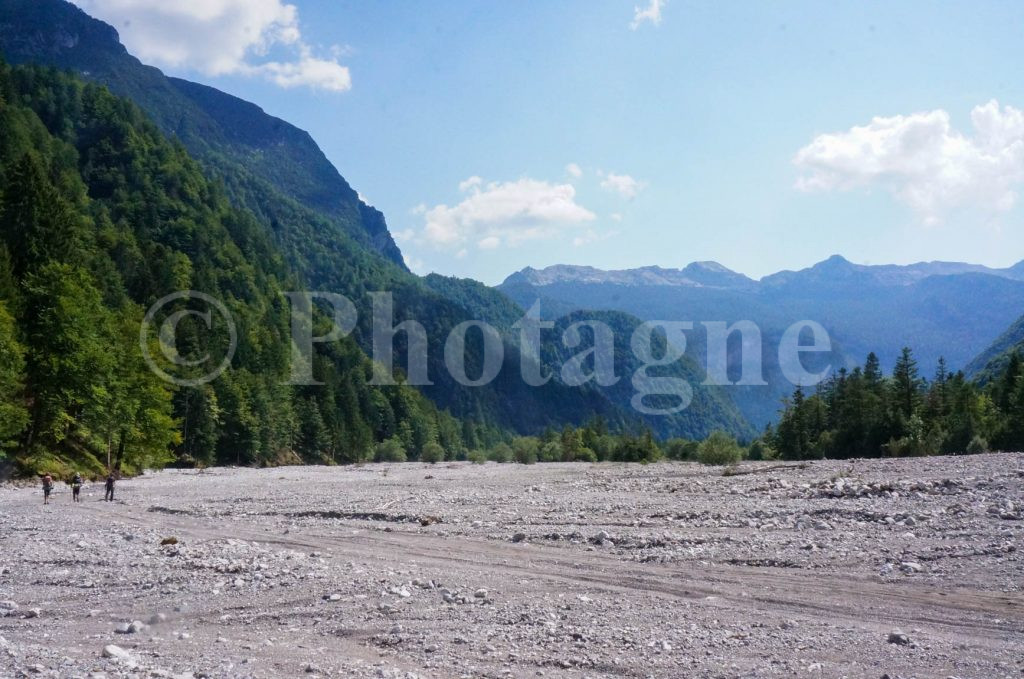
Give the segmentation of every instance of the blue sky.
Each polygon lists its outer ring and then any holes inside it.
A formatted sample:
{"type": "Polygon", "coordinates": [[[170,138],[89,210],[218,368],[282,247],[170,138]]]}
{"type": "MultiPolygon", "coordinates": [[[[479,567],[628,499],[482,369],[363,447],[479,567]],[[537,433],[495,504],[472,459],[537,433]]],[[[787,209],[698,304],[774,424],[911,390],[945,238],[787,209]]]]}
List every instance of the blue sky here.
{"type": "Polygon", "coordinates": [[[1021,198],[1024,165],[1024,82],[1018,73],[1024,56],[1024,3],[846,2],[705,2],[630,0],[543,2],[377,2],[250,0],[76,0],[89,12],[114,24],[133,53],[171,73],[217,86],[309,131],[351,184],[386,216],[414,270],[472,277],[493,284],[522,267],[568,263],[618,269],[654,264],[677,268],[695,260],[714,260],[754,277],[787,268],[803,268],[836,252],[863,264],[953,258],[1003,267],[1024,258],[1021,198]]]}

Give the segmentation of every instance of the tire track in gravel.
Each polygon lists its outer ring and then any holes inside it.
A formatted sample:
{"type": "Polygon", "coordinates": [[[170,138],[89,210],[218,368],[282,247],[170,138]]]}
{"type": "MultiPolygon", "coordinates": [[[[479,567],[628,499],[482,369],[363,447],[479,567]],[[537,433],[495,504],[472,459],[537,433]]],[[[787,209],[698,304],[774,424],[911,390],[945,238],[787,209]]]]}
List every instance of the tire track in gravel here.
{"type": "Polygon", "coordinates": [[[842,625],[885,632],[895,626],[920,627],[953,643],[966,643],[981,648],[1019,647],[1024,637],[1024,600],[1020,595],[968,590],[939,591],[911,583],[880,583],[849,577],[743,566],[713,565],[713,573],[696,573],[691,569],[641,564],[598,553],[586,552],[566,554],[564,548],[533,544],[524,545],[405,531],[382,532],[352,523],[359,533],[344,535],[291,528],[288,534],[272,533],[253,527],[224,522],[214,525],[199,518],[179,514],[155,516],[129,506],[91,507],[97,513],[153,528],[159,528],[200,540],[236,539],[325,554],[365,562],[394,562],[411,561],[451,569],[455,567],[469,571],[502,572],[522,578],[538,579],[570,586],[588,586],[622,594],[638,593],[696,602],[733,612],[737,619],[749,618],[752,612],[768,617],[803,616],[835,626],[842,625]]]}

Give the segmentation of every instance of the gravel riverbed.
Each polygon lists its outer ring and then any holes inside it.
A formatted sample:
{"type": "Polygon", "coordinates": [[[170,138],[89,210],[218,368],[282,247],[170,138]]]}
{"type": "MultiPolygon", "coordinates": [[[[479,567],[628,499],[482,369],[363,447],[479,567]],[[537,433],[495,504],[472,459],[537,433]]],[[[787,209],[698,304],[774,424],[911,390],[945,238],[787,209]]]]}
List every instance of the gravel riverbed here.
{"type": "Polygon", "coordinates": [[[77,506],[62,484],[46,507],[39,488],[0,486],[0,677],[778,677],[951,677],[983,679],[1024,676],[1024,454],[966,457],[744,464],[738,477],[690,463],[509,465],[454,463],[159,472],[118,484],[116,502],[104,503],[102,484],[87,485],[77,506]]]}

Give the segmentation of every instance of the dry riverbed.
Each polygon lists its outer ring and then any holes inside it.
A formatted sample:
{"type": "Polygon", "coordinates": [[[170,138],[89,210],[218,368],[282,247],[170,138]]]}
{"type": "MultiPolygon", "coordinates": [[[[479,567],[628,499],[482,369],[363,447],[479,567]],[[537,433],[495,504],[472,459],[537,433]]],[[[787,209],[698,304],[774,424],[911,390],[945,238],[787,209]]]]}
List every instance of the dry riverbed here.
{"type": "Polygon", "coordinates": [[[342,468],[223,469],[161,472],[118,484],[118,501],[105,504],[101,484],[87,486],[78,506],[63,485],[44,508],[39,488],[0,487],[0,677],[875,677],[952,677],[985,679],[1024,676],[1024,454],[814,463],[800,469],[763,470],[766,464],[744,465],[761,472],[731,477],[695,464],[619,465],[376,465],[342,468]]]}

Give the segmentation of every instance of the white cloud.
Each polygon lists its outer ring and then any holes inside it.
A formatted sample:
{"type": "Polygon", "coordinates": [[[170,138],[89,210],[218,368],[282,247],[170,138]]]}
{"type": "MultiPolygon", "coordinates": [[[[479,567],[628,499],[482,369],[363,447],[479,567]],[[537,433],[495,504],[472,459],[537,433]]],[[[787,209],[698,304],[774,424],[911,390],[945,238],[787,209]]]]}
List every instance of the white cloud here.
{"type": "Polygon", "coordinates": [[[613,173],[601,173],[602,178],[601,187],[606,190],[614,192],[626,198],[630,199],[635,198],[638,193],[645,188],[645,184],[626,174],[621,175],[613,173]]]}
{"type": "Polygon", "coordinates": [[[662,17],[661,12],[666,0],[649,0],[647,7],[634,6],[634,18],[629,27],[635,31],[644,23],[648,22],[655,26],[660,25],[662,17]]]}
{"type": "Polygon", "coordinates": [[[974,135],[969,137],[952,127],[949,114],[943,110],[888,117],[874,117],[868,125],[854,127],[845,132],[819,135],[808,145],[798,151],[792,162],[806,173],[797,180],[796,187],[804,191],[827,191],[879,187],[910,207],[927,223],[936,223],[950,209],[964,207],[980,208],[995,212],[1008,211],[1016,201],[1018,185],[1024,182],[1024,111],[1008,106],[1002,108],[994,100],[973,109],[971,115],[974,135]]]}
{"type": "Polygon", "coordinates": [[[351,86],[350,70],[337,61],[344,48],[332,49],[332,58],[318,58],[301,36],[297,7],[279,0],[72,0],[88,13],[113,25],[119,32],[126,47],[143,61],[162,66],[193,69],[211,76],[242,75],[263,77],[283,88],[306,87],[337,92],[350,90],[351,86]],[[268,57],[272,50],[284,59],[268,57]]]}
{"type": "Polygon", "coordinates": [[[565,169],[568,174],[575,178],[579,178],[582,176],[583,172],[582,168],[576,163],[569,163],[565,169]]]}
{"type": "Polygon", "coordinates": [[[568,227],[589,222],[595,219],[594,213],[577,203],[575,189],[571,184],[556,184],[524,177],[516,181],[484,183],[479,177],[472,177],[459,184],[460,191],[468,195],[459,203],[453,206],[441,204],[423,211],[425,222],[421,239],[438,248],[456,250],[463,254],[467,243],[475,243],[479,249],[492,249],[505,245],[516,245],[527,240],[547,238],[568,227]]]}

